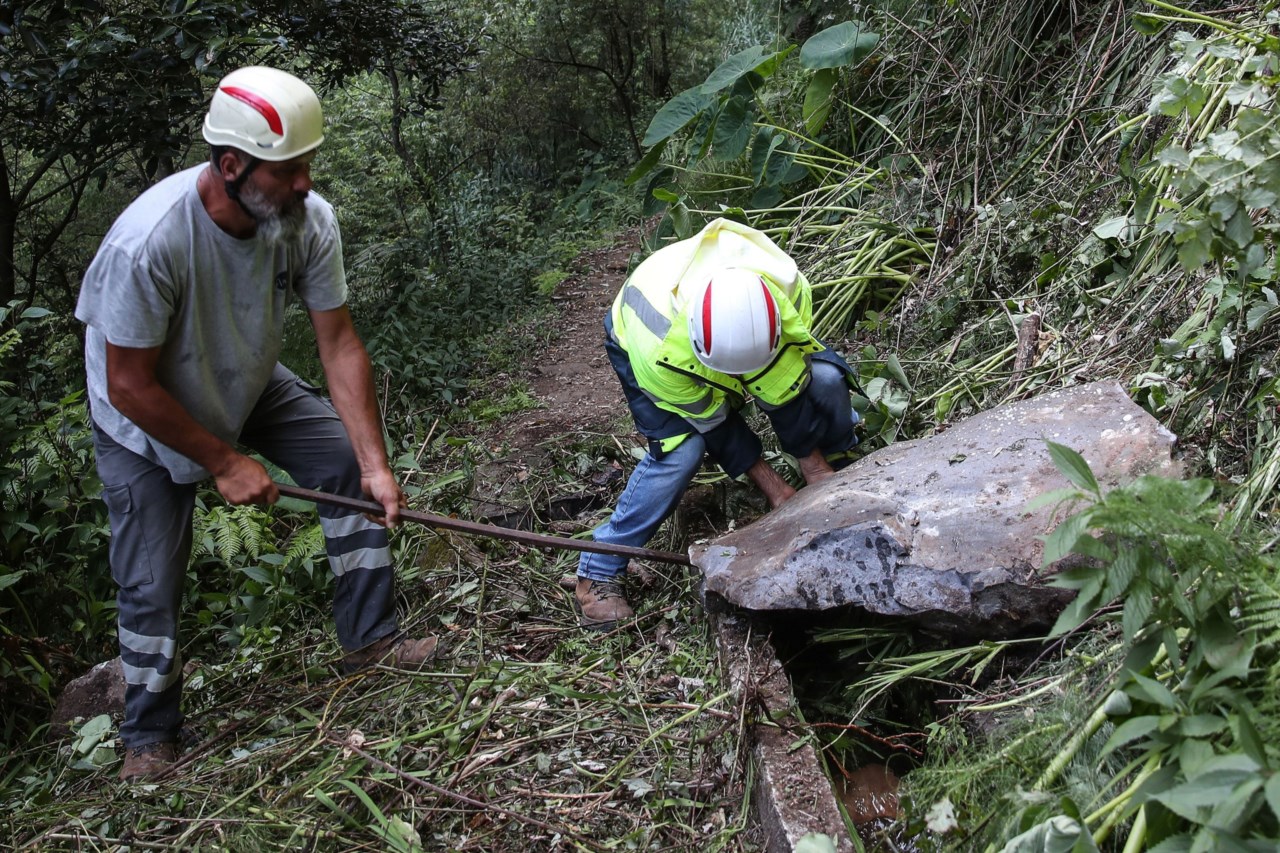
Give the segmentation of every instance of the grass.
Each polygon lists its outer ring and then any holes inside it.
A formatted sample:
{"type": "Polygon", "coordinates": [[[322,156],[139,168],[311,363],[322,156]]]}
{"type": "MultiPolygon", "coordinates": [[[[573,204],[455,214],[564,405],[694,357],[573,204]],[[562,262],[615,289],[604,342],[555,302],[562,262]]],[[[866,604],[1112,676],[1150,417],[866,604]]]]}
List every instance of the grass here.
{"type": "Polygon", "coordinates": [[[77,754],[71,742],[28,747],[5,756],[2,832],[17,848],[84,847],[275,849],[318,846],[329,849],[590,850],[626,849],[752,850],[737,736],[745,717],[737,696],[720,683],[704,620],[684,571],[655,575],[651,587],[637,595],[638,621],[606,635],[586,635],[577,627],[569,596],[555,581],[569,567],[564,557],[496,548],[489,552],[424,531],[398,534],[401,555],[414,560],[401,588],[408,630],[439,633],[446,652],[427,671],[410,673],[383,668],[345,677],[330,671],[339,651],[322,620],[221,655],[211,648],[190,679],[186,697],[192,746],[180,779],[130,788],[116,781],[114,750],[77,754]]]}

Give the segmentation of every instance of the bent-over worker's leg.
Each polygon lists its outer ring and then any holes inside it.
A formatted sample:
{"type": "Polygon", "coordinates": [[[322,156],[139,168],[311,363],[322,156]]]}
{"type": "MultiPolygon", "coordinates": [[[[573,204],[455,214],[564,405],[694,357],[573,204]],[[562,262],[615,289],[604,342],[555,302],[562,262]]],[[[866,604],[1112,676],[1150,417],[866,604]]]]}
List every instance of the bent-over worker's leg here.
{"type": "MultiPolygon", "coordinates": [[[[686,438],[673,450],[657,458],[648,451],[633,471],[609,519],[595,529],[593,537],[596,541],[642,548],[652,537],[665,519],[671,515],[689,483],[696,474],[702,462],[705,444],[700,435],[694,434],[686,438]]],[[[580,558],[577,576],[608,582],[625,571],[628,561],[626,557],[584,552],[580,558]]]]}
{"type": "Polygon", "coordinates": [[[838,365],[815,357],[812,363],[810,382],[800,396],[783,407],[767,412],[783,450],[803,461],[816,452],[836,466],[846,461],[847,452],[858,444],[854,426],[861,420],[852,407],[845,369],[838,365]]]}
{"type": "Polygon", "coordinates": [[[821,415],[822,429],[818,435],[817,449],[826,457],[831,457],[851,449],[859,443],[854,431],[861,418],[852,407],[845,371],[830,362],[815,359],[812,364],[812,377],[810,387],[807,392],[813,398],[815,408],[821,415]]]}
{"type": "Polygon", "coordinates": [[[167,470],[124,448],[95,426],[93,431],[96,459],[111,528],[109,555],[112,576],[118,586],[117,605],[118,641],[125,679],[125,715],[119,732],[126,748],[135,749],[152,743],[177,742],[183,718],[180,708],[182,685],[182,664],[177,631],[181,598],[190,556],[195,484],[174,484],[167,470]]]}
{"type": "MultiPolygon", "coordinates": [[[[606,354],[617,377],[638,431],[649,440],[649,449],[633,471],[609,519],[594,530],[593,538],[599,542],[637,547],[645,546],[663,522],[674,510],[689,483],[698,471],[706,451],[706,441],[698,434],[692,433],[687,423],[674,414],[659,408],[641,391],[626,352],[613,340],[611,316],[607,314],[604,320],[606,354]],[[663,447],[677,440],[676,446],[664,452],[663,447]]],[[[629,560],[625,557],[584,552],[579,561],[577,576],[597,581],[612,581],[624,572],[629,560]]]]}
{"type": "MultiPolygon", "coordinates": [[[[333,406],[314,389],[279,364],[241,434],[240,440],[285,470],[301,486],[347,497],[364,498],[360,483],[360,471],[348,436],[333,406]]],[[[394,593],[394,576],[386,528],[367,519],[362,513],[320,504],[318,508],[331,568],[336,579],[334,614],[339,643],[347,650],[362,648],[398,630],[394,593]]]]}

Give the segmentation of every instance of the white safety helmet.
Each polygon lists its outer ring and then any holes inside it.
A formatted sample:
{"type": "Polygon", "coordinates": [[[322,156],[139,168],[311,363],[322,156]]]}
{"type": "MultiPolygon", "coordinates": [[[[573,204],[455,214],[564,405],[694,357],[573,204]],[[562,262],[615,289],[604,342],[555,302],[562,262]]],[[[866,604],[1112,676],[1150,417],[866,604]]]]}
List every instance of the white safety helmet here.
{"type": "Polygon", "coordinates": [[[766,366],[779,349],[781,334],[780,312],[772,294],[760,274],[741,268],[724,268],[715,273],[705,283],[695,287],[687,304],[689,332],[695,355],[703,365],[719,372],[734,375],[750,374],[766,366]]]}
{"type": "Polygon", "coordinates": [[[231,146],[261,160],[284,161],[312,151],[323,142],[321,105],[314,91],[305,83],[289,73],[269,67],[251,66],[233,71],[221,80],[213,96],[203,126],[203,138],[213,146],[231,146]]]}

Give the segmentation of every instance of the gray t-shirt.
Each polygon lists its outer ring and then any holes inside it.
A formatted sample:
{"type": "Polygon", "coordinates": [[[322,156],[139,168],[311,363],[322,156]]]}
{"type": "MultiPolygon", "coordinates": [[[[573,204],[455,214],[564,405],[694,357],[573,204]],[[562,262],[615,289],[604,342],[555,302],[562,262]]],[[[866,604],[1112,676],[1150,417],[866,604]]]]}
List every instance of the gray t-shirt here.
{"type": "Polygon", "coordinates": [[[112,225],[83,279],[75,316],[87,324],[85,361],[91,411],[95,423],[121,445],[166,468],[177,483],[195,482],[209,475],[201,466],[150,437],[111,405],[106,391],[105,342],[126,348],[162,348],[157,369],[159,382],[205,428],[227,442],[235,442],[267,383],[280,353],[285,309],[295,295],[308,310],[329,310],[345,305],[347,292],[338,226],[332,207],[314,192],[306,197],[307,223],[303,237],[294,245],[273,247],[256,238],[239,239],[222,231],[207,214],[196,188],[201,165],[166,178],[139,196],[112,225]]]}

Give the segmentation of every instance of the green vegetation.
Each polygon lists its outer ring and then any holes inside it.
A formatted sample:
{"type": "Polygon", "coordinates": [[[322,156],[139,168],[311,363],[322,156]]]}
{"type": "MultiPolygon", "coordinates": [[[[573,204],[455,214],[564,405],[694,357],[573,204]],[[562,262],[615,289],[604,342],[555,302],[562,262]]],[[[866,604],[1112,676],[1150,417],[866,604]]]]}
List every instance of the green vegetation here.
{"type": "MultiPolygon", "coordinates": [[[[201,646],[186,679],[193,749],[203,757],[178,788],[146,786],[125,794],[110,777],[119,764],[106,720],[90,720],[57,756],[39,740],[8,755],[4,788],[4,836],[43,849],[67,844],[70,839],[112,846],[132,837],[174,848],[280,849],[311,845],[335,849],[546,849],[557,836],[583,849],[599,849],[607,838],[619,849],[719,849],[744,830],[743,803],[722,801],[742,771],[733,742],[740,720],[735,698],[713,676],[704,624],[687,576],[655,577],[642,625],[668,638],[662,646],[644,642],[634,633],[586,637],[578,630],[567,593],[548,594],[567,565],[536,553],[479,552],[473,545],[418,529],[404,531],[395,538],[411,627],[441,633],[449,654],[428,672],[335,677],[331,666],[340,655],[320,596],[304,595],[299,571],[291,572],[286,586],[262,574],[280,563],[247,561],[249,541],[226,562],[241,562],[274,602],[291,590],[300,606],[291,612],[278,602],[271,617],[235,628],[216,621],[205,630],[228,639],[227,647],[201,646]]],[[[218,600],[207,591],[235,585],[205,576],[192,605],[204,620],[218,600]]],[[[246,609],[233,599],[224,613],[246,609]]]]}
{"type": "MultiPolygon", "coordinates": [[[[1012,838],[1013,850],[1040,850],[1044,833],[1053,832],[1070,849],[1267,849],[1280,835],[1275,751],[1267,748],[1278,726],[1273,687],[1277,658],[1275,559],[1218,527],[1221,517],[1212,482],[1147,477],[1103,495],[1083,459],[1066,447],[1050,445],[1056,463],[1076,488],[1055,498],[1087,505],[1057,528],[1046,542],[1046,564],[1073,553],[1085,564],[1057,575],[1053,583],[1079,591],[1050,634],[1061,641],[1087,623],[1091,634],[1060,661],[1001,683],[998,702],[972,688],[962,691],[961,712],[932,735],[942,749],[911,774],[909,814],[920,831],[928,823],[926,812],[945,800],[955,817],[946,829],[971,849],[998,849],[1012,838]],[[969,720],[996,715],[995,735],[976,735],[969,720]]],[[[983,669],[1016,644],[990,642],[976,649],[920,654],[913,672],[902,657],[885,660],[887,675],[870,675],[849,689],[855,694],[913,679],[945,677],[966,656],[971,686],[979,684],[983,669]]]]}
{"type": "MultiPolygon", "coordinates": [[[[1280,834],[1271,731],[1275,726],[1274,610],[1276,339],[1276,200],[1280,195],[1275,86],[1280,53],[1276,4],[1224,12],[1157,2],[1126,4],[931,4],[903,2],[867,8],[865,21],[835,21],[796,50],[787,40],[741,50],[658,112],[649,128],[650,155],[632,174],[666,210],[661,232],[685,234],[716,213],[762,224],[800,256],[820,289],[819,327],[859,352],[870,429],[883,440],[918,436],[948,420],[1049,387],[1101,377],[1115,378],[1184,441],[1185,463],[1209,480],[1141,484],[1102,498],[1082,473],[1076,482],[1094,503],[1052,538],[1056,556],[1076,551],[1098,562],[1060,579],[1080,593],[1051,646],[1027,662],[1022,642],[938,650],[888,631],[832,629],[817,638],[838,645],[853,673],[842,709],[816,693],[812,709],[891,734],[925,729],[925,760],[906,780],[908,833],[948,849],[1271,849],[1280,834]],[[961,711],[938,721],[891,714],[940,693],[961,711]],[[1041,324],[1037,349],[1026,363],[1015,364],[1018,332],[1033,313],[1041,324]]],[[[839,736],[826,742],[833,764],[912,753],[839,736]]]]}
{"type": "MultiPolygon", "coordinates": [[[[576,0],[440,5],[398,0],[267,5],[197,0],[148,8],[87,2],[11,4],[0,12],[0,654],[6,755],[0,764],[4,835],[31,846],[116,845],[429,849],[757,849],[746,819],[738,736],[750,714],[718,679],[689,576],[660,576],[640,602],[644,635],[583,639],[556,581],[569,558],[409,531],[395,538],[410,623],[444,635],[451,652],[435,672],[335,679],[323,545],[302,505],[232,509],[203,494],[183,627],[199,765],[182,785],[122,793],[107,781],[115,760],[110,721],[91,720],[57,748],[45,743],[47,713],[66,678],[113,654],[114,605],[72,311],[79,275],[112,217],[149,181],[204,155],[191,145],[206,90],[223,70],[252,60],[292,66],[322,85],[330,126],[316,178],[342,219],[354,313],[378,368],[393,456],[417,503],[465,515],[472,476],[489,452],[472,439],[481,424],[527,405],[527,391],[492,376],[545,347],[548,298],[580,250],[642,217],[661,216],[652,240],[686,235],[719,214],[761,226],[796,256],[817,288],[819,332],[857,361],[870,446],[923,435],[976,411],[1074,382],[1110,377],[1182,440],[1187,482],[1142,481],[1104,495],[1070,448],[1052,449],[1073,484],[1046,556],[1077,555],[1083,564],[1057,580],[1079,594],[1051,635],[941,649],[892,626],[835,629],[812,636],[851,673],[805,710],[876,731],[875,741],[819,726],[813,735],[834,768],[874,756],[906,771],[903,819],[876,841],[888,850],[907,833],[918,850],[1273,850],[1280,832],[1277,495],[1280,473],[1276,216],[1280,185],[1278,4],[894,1],[850,7],[821,0],[769,8],[576,0]],[[1018,361],[1017,333],[1037,318],[1037,347],[1018,361]],[[951,712],[930,719],[903,715],[940,697],[951,712]]],[[[549,477],[580,481],[615,450],[571,447],[549,477]]],[[[309,334],[300,315],[289,329],[289,362],[316,378],[309,334]]]]}

